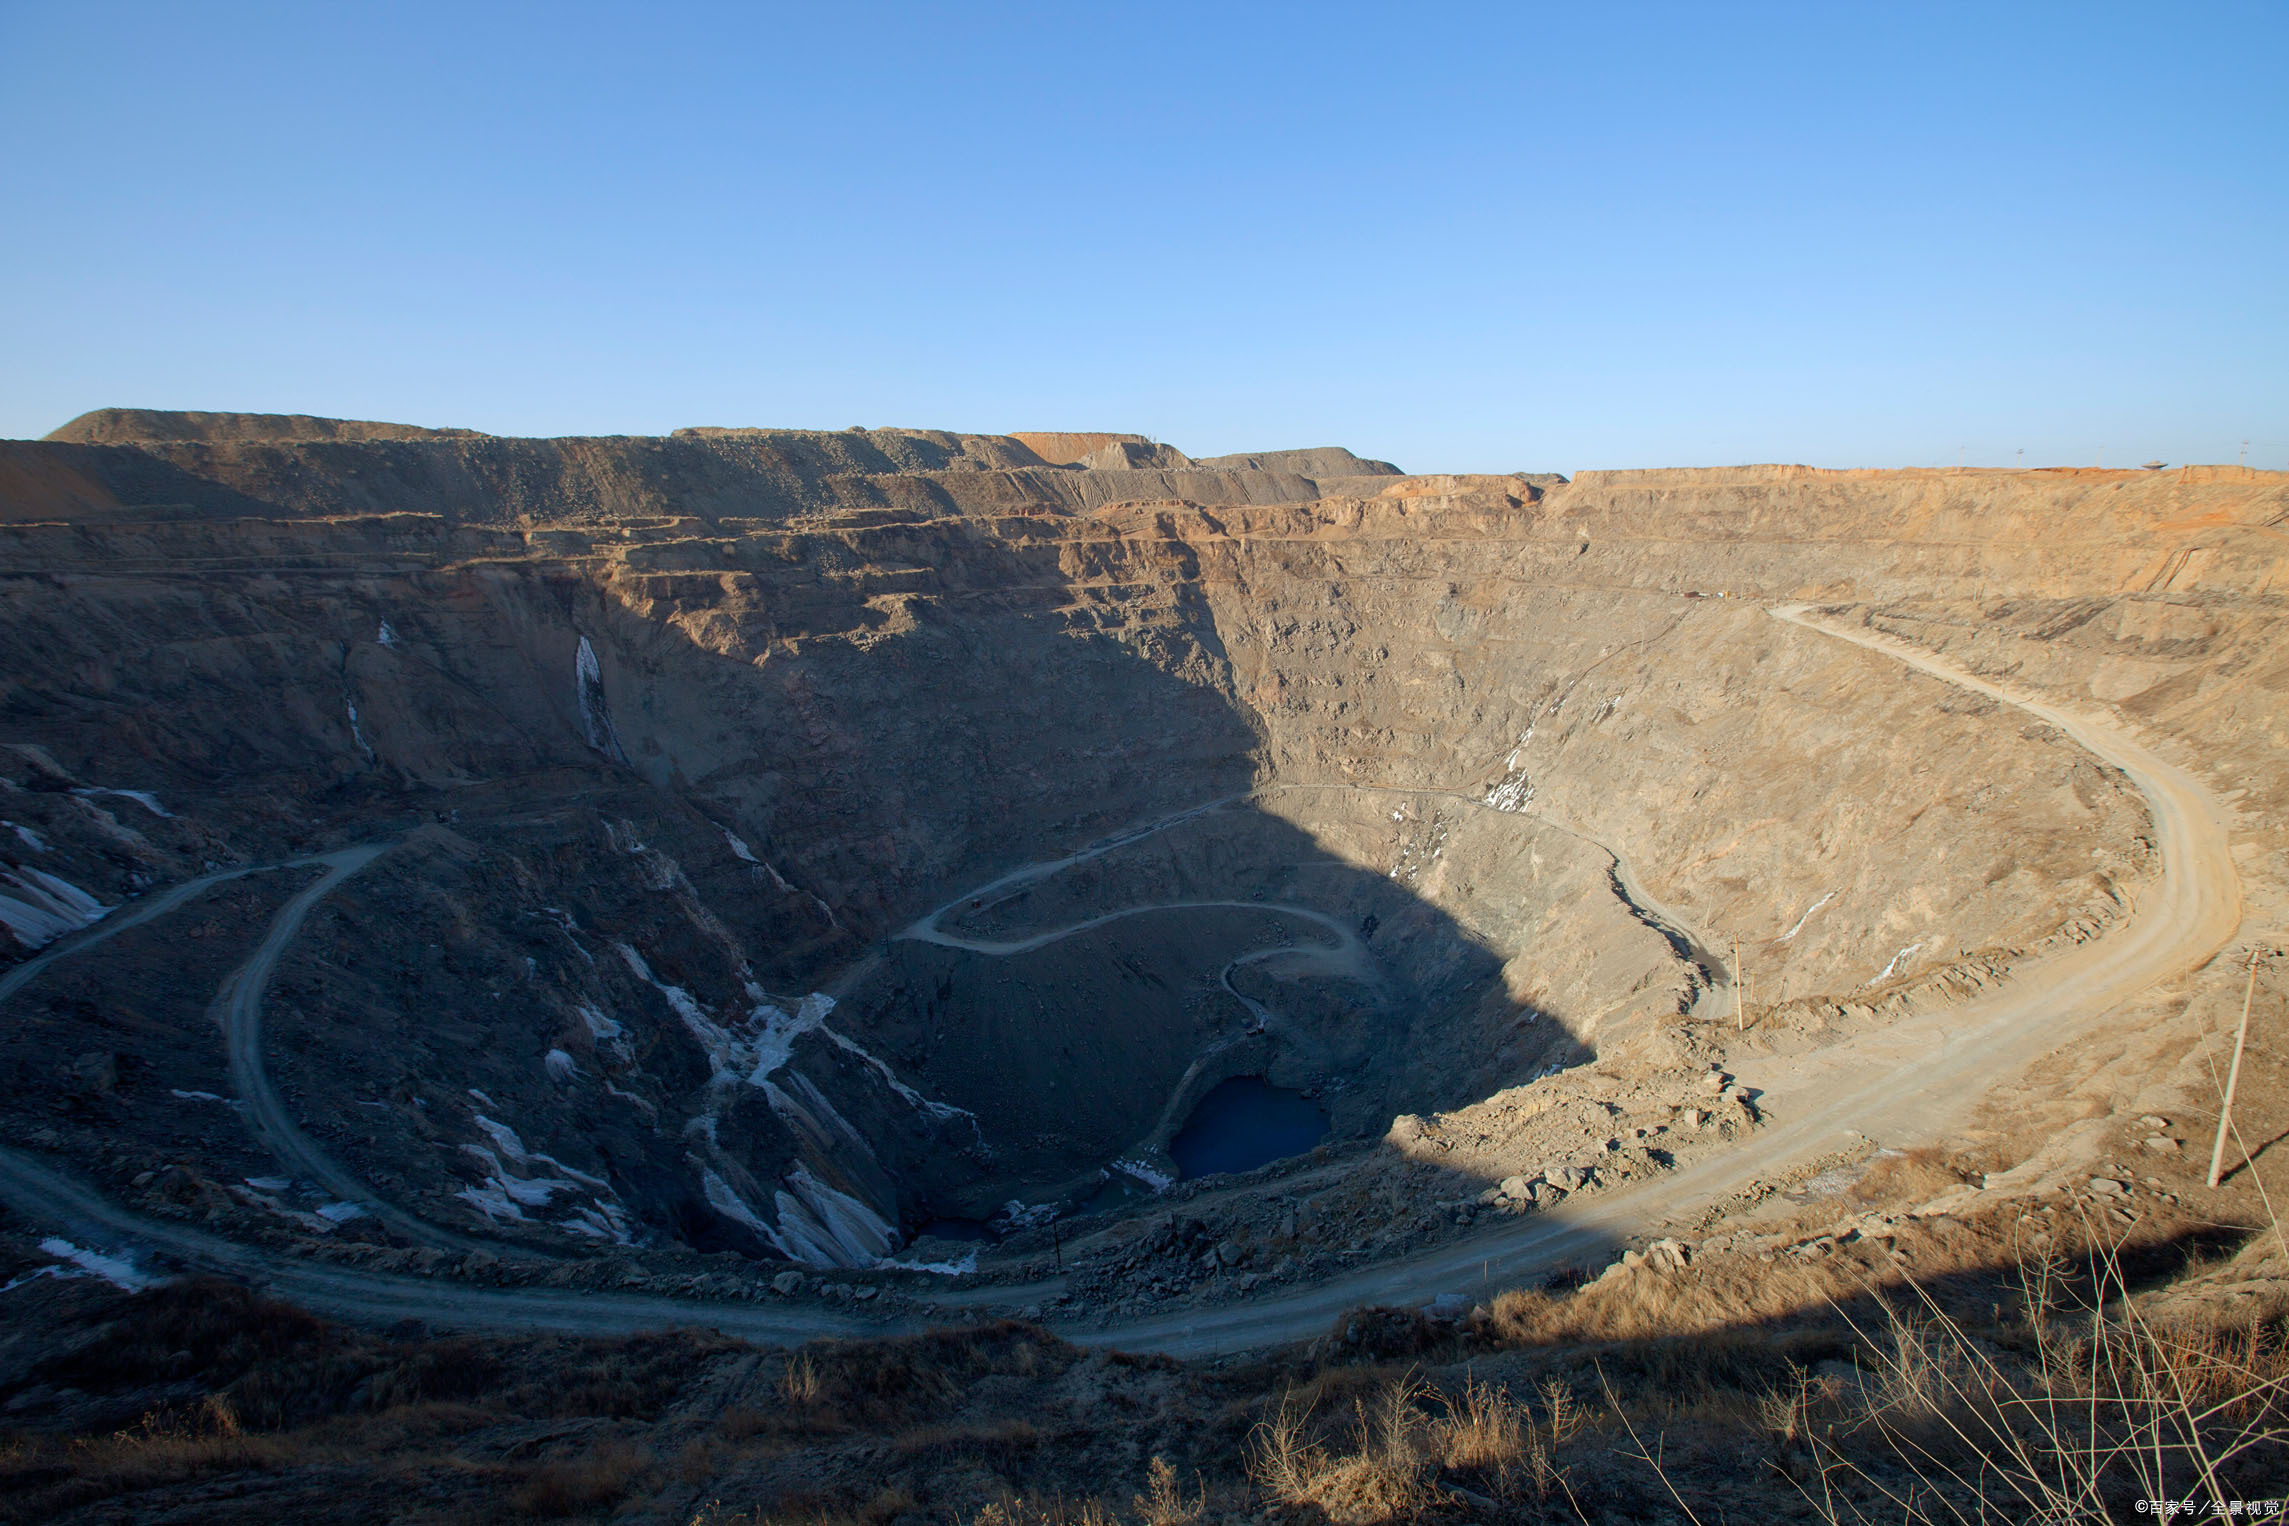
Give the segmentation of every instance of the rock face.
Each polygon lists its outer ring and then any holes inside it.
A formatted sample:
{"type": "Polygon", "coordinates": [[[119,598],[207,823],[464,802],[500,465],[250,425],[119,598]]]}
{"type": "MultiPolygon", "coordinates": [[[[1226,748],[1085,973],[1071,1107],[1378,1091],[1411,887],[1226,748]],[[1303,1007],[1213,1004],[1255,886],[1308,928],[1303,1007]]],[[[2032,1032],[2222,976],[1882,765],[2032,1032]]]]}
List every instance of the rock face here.
{"type": "MultiPolygon", "coordinates": [[[[1332,448],[1194,460],[1138,437],[695,429],[668,438],[530,440],[325,420],[104,410],[41,442],[1,443],[0,874],[51,877],[99,907],[206,872],[370,841],[390,851],[331,891],[284,952],[263,1011],[267,1063],[306,1129],[437,1225],[555,1249],[647,1241],[864,1264],[930,1218],[1022,1218],[1119,1170],[1143,1181],[1192,1100],[1231,1074],[1323,1088],[1339,1135],[1377,1137],[1397,1114],[1451,1110],[1654,1033],[1702,1000],[1736,939],[1773,1030],[1808,1034],[1969,991],[2037,948],[2102,930],[2152,866],[2135,794],[2058,738],[1764,614],[1763,602],[1814,599],[2131,713],[2248,763],[2249,809],[2289,820],[2272,733],[2289,672],[2276,620],[2282,481],[2236,473],[1586,473],[1576,478],[1412,477],[1332,448]]],[[[69,1093],[72,1148],[209,1133],[227,1086],[193,1062],[212,989],[176,992],[179,937],[158,921],[118,937],[100,967],[28,987],[0,1058],[23,1096],[69,1093]],[[56,1055],[118,1054],[109,1087],[58,1075],[56,1055]]],[[[245,955],[289,893],[284,883],[215,913],[212,945],[245,955]]]]}

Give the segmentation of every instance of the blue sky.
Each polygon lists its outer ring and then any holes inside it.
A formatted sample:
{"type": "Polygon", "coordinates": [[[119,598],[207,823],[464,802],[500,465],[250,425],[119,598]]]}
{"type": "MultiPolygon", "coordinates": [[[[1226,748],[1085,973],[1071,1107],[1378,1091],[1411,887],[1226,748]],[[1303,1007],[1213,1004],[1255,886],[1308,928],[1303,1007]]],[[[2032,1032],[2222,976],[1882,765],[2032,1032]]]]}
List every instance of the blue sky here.
{"type": "Polygon", "coordinates": [[[2238,5],[919,5],[129,5],[0,1],[0,436],[36,435],[96,405],[312,412],[537,434],[657,432],[692,423],[1139,430],[1201,454],[1339,442],[1416,470],[1545,470],[1775,460],[1864,465],[2221,461],[2289,465],[2289,4],[2238,5]]]}

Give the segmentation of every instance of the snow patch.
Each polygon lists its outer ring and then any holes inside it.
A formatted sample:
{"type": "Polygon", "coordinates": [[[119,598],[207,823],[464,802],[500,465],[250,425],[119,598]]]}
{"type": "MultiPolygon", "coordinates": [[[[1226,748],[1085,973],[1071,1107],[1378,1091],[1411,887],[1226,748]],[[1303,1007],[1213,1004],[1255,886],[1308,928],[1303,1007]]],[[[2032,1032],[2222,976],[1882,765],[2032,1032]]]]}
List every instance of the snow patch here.
{"type": "Polygon", "coordinates": [[[1522,764],[1523,753],[1533,734],[1533,729],[1530,725],[1519,737],[1516,744],[1505,760],[1505,777],[1488,790],[1483,803],[1495,810],[1508,813],[1523,811],[1531,802],[1535,793],[1535,786],[1522,764]]]}
{"type": "Polygon", "coordinates": [[[318,1216],[338,1224],[366,1216],[367,1210],[358,1204],[347,1202],[338,1202],[322,1205],[315,1210],[318,1216]]]}
{"type": "Polygon", "coordinates": [[[202,1090],[171,1089],[171,1095],[178,1099],[222,1103],[233,1106],[238,1105],[235,1099],[227,1099],[217,1094],[202,1090]]]}
{"type": "Polygon", "coordinates": [[[277,1176],[242,1178],[247,1185],[263,1192],[275,1193],[290,1190],[293,1184],[291,1179],[277,1176]]]}
{"type": "Polygon", "coordinates": [[[578,706],[586,742],[594,749],[615,761],[625,764],[627,760],[609,713],[599,662],[589,638],[583,635],[579,638],[576,663],[576,685],[578,706]]]}
{"type": "Polygon", "coordinates": [[[5,882],[13,888],[13,893],[0,892],[0,921],[27,948],[38,948],[68,932],[84,927],[102,918],[110,909],[76,886],[56,876],[25,866],[5,873],[5,882]]]}
{"type": "Polygon", "coordinates": [[[551,1079],[560,1084],[566,1084],[580,1076],[579,1068],[573,1056],[563,1049],[553,1048],[544,1055],[544,1068],[551,1079]]]}
{"type": "Polygon", "coordinates": [[[138,1271],[127,1258],[110,1256],[76,1246],[70,1241],[50,1237],[39,1242],[42,1252],[76,1267],[80,1273],[101,1277],[123,1291],[139,1293],[152,1285],[152,1279],[138,1271]]]}
{"type": "Polygon", "coordinates": [[[150,791],[96,787],[80,787],[71,791],[74,795],[82,797],[116,796],[133,800],[157,816],[168,819],[175,819],[175,814],[165,808],[150,791]]]}
{"type": "Polygon", "coordinates": [[[384,647],[395,647],[400,639],[388,619],[381,619],[375,640],[384,647]]]}
{"type": "Polygon", "coordinates": [[[1115,1161],[1113,1167],[1144,1185],[1157,1195],[1166,1192],[1174,1183],[1174,1178],[1141,1159],[1132,1158],[1115,1161]]]}
{"type": "Polygon", "coordinates": [[[31,828],[14,822],[3,823],[13,830],[24,843],[35,851],[47,852],[47,844],[40,834],[31,828]]]}
{"type": "Polygon", "coordinates": [[[919,1262],[894,1259],[883,1260],[880,1264],[883,1268],[949,1276],[961,1276],[975,1271],[978,1260],[978,1252],[973,1250],[956,1262],[919,1262]]]}

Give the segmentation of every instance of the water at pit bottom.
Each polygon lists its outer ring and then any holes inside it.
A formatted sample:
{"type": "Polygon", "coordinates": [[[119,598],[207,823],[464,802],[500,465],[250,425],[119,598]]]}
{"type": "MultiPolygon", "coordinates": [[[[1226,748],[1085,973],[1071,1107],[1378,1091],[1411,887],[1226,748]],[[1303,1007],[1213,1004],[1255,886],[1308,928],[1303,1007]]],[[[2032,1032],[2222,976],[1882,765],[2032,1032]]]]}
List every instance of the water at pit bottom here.
{"type": "Polygon", "coordinates": [[[1204,1095],[1168,1146],[1182,1179],[1245,1171],[1310,1150],[1328,1135],[1328,1117],[1318,1103],[1294,1090],[1273,1086],[1260,1077],[1238,1077],[1224,1080],[1204,1095]]]}

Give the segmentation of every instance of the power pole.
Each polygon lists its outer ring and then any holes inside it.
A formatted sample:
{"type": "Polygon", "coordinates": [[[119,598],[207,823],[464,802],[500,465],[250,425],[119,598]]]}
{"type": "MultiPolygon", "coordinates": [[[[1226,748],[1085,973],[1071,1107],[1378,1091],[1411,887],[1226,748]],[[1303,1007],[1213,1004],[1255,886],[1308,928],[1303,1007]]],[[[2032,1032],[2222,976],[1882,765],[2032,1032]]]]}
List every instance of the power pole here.
{"type": "Polygon", "coordinates": [[[2241,466],[2246,466],[2246,455],[2248,446],[2250,442],[2246,439],[2241,442],[2241,447],[2238,462],[2241,466]]]}
{"type": "Polygon", "coordinates": [[[2213,1189],[2219,1185],[2227,1136],[2230,1128],[2231,1114],[2245,1043],[2254,990],[2257,955],[2254,949],[2250,957],[2244,1004],[2241,1012],[2235,1047],[2223,1100],[2220,1120],[2206,1184],[2213,1189]]]}
{"type": "Polygon", "coordinates": [[[2021,446],[2016,452],[2016,465],[2015,469],[2023,470],[2024,449],[2021,446]]]}
{"type": "Polygon", "coordinates": [[[1742,981],[1742,974],[1736,938],[1732,944],[1733,964],[1733,974],[1736,997],[1736,1025],[1737,1033],[1745,1033],[1745,1020],[1742,981]]]}

